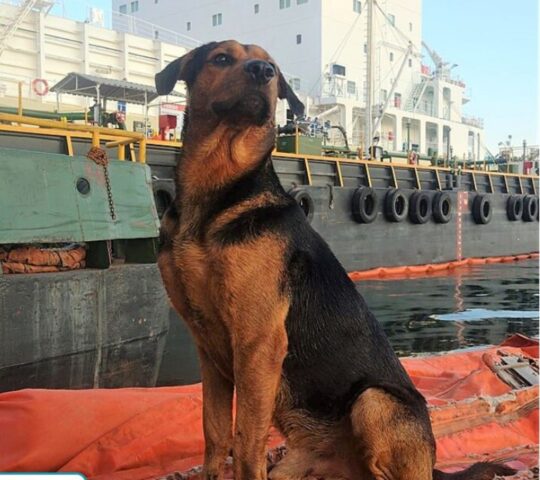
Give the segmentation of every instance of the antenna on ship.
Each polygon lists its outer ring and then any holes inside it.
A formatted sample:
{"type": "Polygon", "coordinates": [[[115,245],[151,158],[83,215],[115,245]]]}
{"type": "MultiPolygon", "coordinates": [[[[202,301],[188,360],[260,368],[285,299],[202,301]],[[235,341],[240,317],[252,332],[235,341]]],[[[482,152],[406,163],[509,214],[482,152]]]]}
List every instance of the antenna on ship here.
{"type": "Polygon", "coordinates": [[[368,158],[370,157],[370,148],[372,141],[372,113],[373,91],[373,26],[373,5],[376,0],[366,0],[367,14],[367,53],[366,66],[367,70],[366,75],[366,99],[365,112],[364,141],[365,151],[368,158]]]}

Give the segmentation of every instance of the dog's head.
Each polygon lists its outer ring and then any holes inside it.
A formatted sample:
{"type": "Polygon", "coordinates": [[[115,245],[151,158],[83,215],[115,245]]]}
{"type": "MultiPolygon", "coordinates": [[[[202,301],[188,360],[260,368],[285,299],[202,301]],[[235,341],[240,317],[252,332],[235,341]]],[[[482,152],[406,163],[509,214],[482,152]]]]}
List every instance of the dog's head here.
{"type": "Polygon", "coordinates": [[[273,120],[277,98],[287,99],[290,108],[295,115],[303,116],[304,106],[296,96],[271,57],[264,49],[255,45],[245,45],[232,40],[221,42],[212,42],[197,48],[171,63],[154,77],[158,94],[163,95],[170,93],[179,79],[185,81],[188,89],[190,114],[214,117],[236,125],[253,124],[262,125],[273,120]]]}

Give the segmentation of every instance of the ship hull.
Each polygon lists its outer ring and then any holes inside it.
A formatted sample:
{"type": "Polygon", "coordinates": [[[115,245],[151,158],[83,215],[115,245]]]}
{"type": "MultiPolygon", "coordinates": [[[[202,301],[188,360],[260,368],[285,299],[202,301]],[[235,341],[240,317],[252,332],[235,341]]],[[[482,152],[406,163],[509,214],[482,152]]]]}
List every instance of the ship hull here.
{"type": "Polygon", "coordinates": [[[158,375],[169,325],[169,307],[156,264],[117,265],[105,270],[87,269],[66,272],[14,275],[0,275],[0,337],[2,341],[0,352],[0,392],[25,388],[110,388],[127,386],[154,387],[158,375]]]}
{"type": "MultiPolygon", "coordinates": [[[[466,258],[510,256],[538,252],[538,221],[509,221],[506,210],[509,194],[489,194],[493,214],[488,224],[476,224],[471,209],[477,193],[458,191],[447,191],[454,208],[449,223],[436,223],[432,216],[425,224],[415,224],[407,218],[399,223],[385,218],[383,201],[379,201],[376,218],[372,223],[358,223],[352,218],[351,205],[355,188],[335,187],[331,193],[330,188],[301,186],[313,198],[314,208],[311,225],[327,242],[347,271],[359,271],[380,267],[409,266],[449,262],[466,258]],[[458,199],[465,203],[458,212],[458,199]]],[[[383,199],[388,189],[375,189],[378,198],[383,199]]],[[[415,190],[402,189],[405,196],[410,199],[415,190]]],[[[430,198],[434,197],[436,191],[427,191],[430,198]]]]}

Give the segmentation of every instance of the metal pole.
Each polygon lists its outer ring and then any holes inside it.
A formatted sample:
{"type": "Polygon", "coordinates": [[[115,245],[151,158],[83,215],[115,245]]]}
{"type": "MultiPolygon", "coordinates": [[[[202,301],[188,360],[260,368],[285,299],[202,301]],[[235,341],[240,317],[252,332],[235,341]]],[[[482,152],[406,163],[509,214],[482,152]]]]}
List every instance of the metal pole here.
{"type": "Polygon", "coordinates": [[[97,112],[98,110],[97,116],[95,110],[94,111],[94,117],[93,119],[95,123],[99,126],[101,125],[101,105],[100,90],[100,86],[98,83],[95,88],[96,90],[96,98],[97,112]]]}
{"type": "Polygon", "coordinates": [[[412,44],[410,44],[405,54],[397,74],[391,86],[389,93],[388,93],[380,114],[377,118],[374,125],[372,127],[372,132],[376,132],[378,129],[381,123],[391,98],[393,96],[395,89],[403,71],[408,59],[412,52],[412,44]]]}
{"type": "Polygon", "coordinates": [[[147,137],[148,123],[148,112],[149,110],[147,97],[147,93],[145,90],[144,94],[145,104],[145,108],[144,127],[144,136],[147,137]]]}
{"type": "Polygon", "coordinates": [[[18,115],[21,116],[23,115],[23,108],[22,93],[22,89],[23,83],[24,82],[20,81],[18,83],[18,115]]]}
{"type": "MultiPolygon", "coordinates": [[[[477,133],[477,157],[479,161],[481,160],[480,139],[480,133],[477,133]]],[[[486,170],[485,155],[484,158],[484,162],[483,160],[484,166],[484,171],[486,170]]]]}
{"type": "Polygon", "coordinates": [[[372,141],[372,116],[373,66],[373,31],[374,27],[373,22],[373,4],[375,0],[366,0],[367,14],[367,49],[366,68],[367,72],[366,93],[365,118],[364,135],[364,141],[368,157],[370,153],[370,148],[372,141]]]}
{"type": "Polygon", "coordinates": [[[450,127],[447,127],[447,155],[448,165],[450,165],[451,156],[450,155],[450,148],[451,150],[450,143],[450,127]]]}

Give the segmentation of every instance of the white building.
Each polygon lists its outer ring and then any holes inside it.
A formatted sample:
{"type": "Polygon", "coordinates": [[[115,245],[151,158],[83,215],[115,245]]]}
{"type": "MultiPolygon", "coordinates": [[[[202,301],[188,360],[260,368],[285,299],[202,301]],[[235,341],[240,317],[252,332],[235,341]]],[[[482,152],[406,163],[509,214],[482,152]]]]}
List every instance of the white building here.
{"type": "MultiPolygon", "coordinates": [[[[156,38],[170,37],[172,31],[204,42],[234,38],[244,43],[257,43],[268,50],[308,105],[308,115],[345,127],[350,141],[357,146],[364,137],[367,76],[368,17],[365,0],[113,0],[113,29],[131,32],[142,21],[161,26],[146,30],[146,35],[156,38]]],[[[481,120],[463,118],[462,105],[468,101],[464,83],[452,77],[451,67],[437,58],[437,53],[423,54],[421,34],[422,19],[421,0],[378,0],[373,8],[373,89],[374,121],[388,98],[388,107],[374,134],[380,137],[380,144],[390,151],[405,151],[409,148],[417,149],[423,154],[446,156],[451,150],[458,158],[480,159],[483,132],[481,120]],[[430,69],[425,65],[429,60],[440,64],[430,69]]]]}
{"type": "MultiPolygon", "coordinates": [[[[124,80],[154,87],[154,75],[172,60],[186,53],[194,44],[188,39],[184,39],[186,46],[181,46],[105,28],[89,22],[78,22],[48,14],[48,8],[41,8],[37,1],[29,11],[24,10],[25,2],[9,4],[0,0],[0,109],[9,110],[17,107],[19,83],[22,87],[23,108],[28,110],[70,112],[87,110],[92,103],[92,98],[62,94],[59,100],[53,92],[42,95],[36,94],[35,81],[41,80],[39,93],[44,93],[42,79],[51,87],[71,72],[86,74],[118,80],[124,80]]],[[[134,121],[143,121],[145,114],[143,106],[127,104],[127,125],[131,130],[134,121]]],[[[149,110],[151,124],[157,129],[158,101],[149,110]]],[[[117,105],[110,104],[110,111],[115,110],[117,105]]]]}

